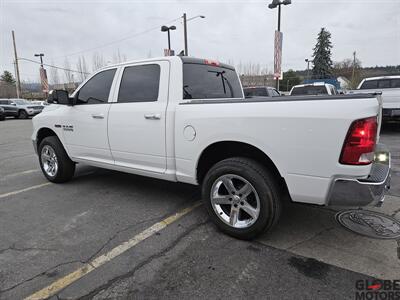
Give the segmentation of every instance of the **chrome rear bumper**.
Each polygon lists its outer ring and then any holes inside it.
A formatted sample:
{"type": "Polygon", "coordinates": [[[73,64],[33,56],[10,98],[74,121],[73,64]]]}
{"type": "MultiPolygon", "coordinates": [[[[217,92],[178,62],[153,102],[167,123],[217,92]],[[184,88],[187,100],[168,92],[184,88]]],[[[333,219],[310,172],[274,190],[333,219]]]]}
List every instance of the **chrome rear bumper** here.
{"type": "Polygon", "coordinates": [[[391,174],[390,176],[391,162],[390,153],[385,145],[381,144],[377,144],[375,152],[375,159],[372,165],[370,175],[366,178],[361,179],[351,178],[336,178],[333,183],[331,189],[328,199],[328,206],[346,206],[357,207],[369,205],[379,206],[383,203],[386,191],[390,188],[390,184],[391,174]]]}

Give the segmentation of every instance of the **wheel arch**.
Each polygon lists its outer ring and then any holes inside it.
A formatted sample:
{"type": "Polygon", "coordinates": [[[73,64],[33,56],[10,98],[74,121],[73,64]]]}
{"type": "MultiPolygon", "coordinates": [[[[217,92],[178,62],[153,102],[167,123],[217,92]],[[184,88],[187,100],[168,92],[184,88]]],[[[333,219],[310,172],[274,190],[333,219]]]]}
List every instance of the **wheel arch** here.
{"type": "Polygon", "coordinates": [[[43,139],[50,136],[55,136],[60,140],[56,132],[53,130],[47,127],[44,127],[39,129],[36,135],[36,149],[39,149],[39,146],[43,139]]]}
{"type": "Polygon", "coordinates": [[[264,152],[257,147],[244,142],[230,140],[228,141],[221,141],[213,143],[206,147],[201,153],[197,162],[196,171],[196,178],[198,183],[201,184],[208,170],[216,163],[224,159],[237,156],[251,158],[265,166],[283,185],[286,189],[286,183],[279,170],[270,157],[264,152]]]}

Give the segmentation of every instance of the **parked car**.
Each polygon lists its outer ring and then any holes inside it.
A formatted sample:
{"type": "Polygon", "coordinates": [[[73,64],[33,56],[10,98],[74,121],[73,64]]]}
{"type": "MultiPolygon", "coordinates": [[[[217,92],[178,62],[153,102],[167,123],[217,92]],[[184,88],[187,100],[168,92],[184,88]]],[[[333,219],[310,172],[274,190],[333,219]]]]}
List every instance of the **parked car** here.
{"type": "Polygon", "coordinates": [[[247,97],[245,98],[259,96],[270,97],[274,97],[281,96],[281,94],[275,88],[266,86],[261,86],[263,87],[247,87],[243,88],[245,97],[247,97]]]}
{"type": "Polygon", "coordinates": [[[42,106],[32,104],[30,101],[23,99],[0,99],[0,106],[4,108],[5,111],[7,116],[13,116],[17,118],[24,119],[28,118],[32,116],[32,117],[38,114],[43,110],[42,106]]]}
{"type": "Polygon", "coordinates": [[[0,121],[6,120],[5,119],[6,115],[5,114],[4,108],[0,107],[0,121]]]}
{"type": "Polygon", "coordinates": [[[400,75],[395,76],[386,76],[367,78],[361,81],[359,85],[356,90],[348,91],[351,93],[364,93],[381,92],[383,101],[383,117],[389,119],[395,119],[400,120],[400,75]]]}
{"type": "Polygon", "coordinates": [[[271,228],[278,220],[284,197],[289,197],[292,201],[318,205],[358,207],[382,202],[390,179],[390,155],[384,145],[378,144],[381,108],[378,95],[349,95],[281,97],[272,102],[265,97],[245,99],[239,77],[232,66],[210,60],[172,56],[124,63],[103,68],[84,81],[70,97],[66,91],[51,91],[48,101],[51,105],[33,119],[32,141],[44,175],[49,181],[59,183],[68,181],[73,177],[76,163],[84,163],[95,166],[172,181],[201,185],[204,203],[213,221],[223,231],[238,238],[249,239],[271,228]]]}
{"type": "Polygon", "coordinates": [[[16,117],[18,116],[18,109],[16,105],[12,100],[8,99],[0,99],[0,107],[4,108],[5,116],[9,116],[16,117]]]}
{"type": "Polygon", "coordinates": [[[43,107],[47,106],[50,104],[46,101],[32,101],[32,104],[39,105],[43,107]]]}
{"type": "Polygon", "coordinates": [[[331,84],[329,84],[322,82],[317,82],[315,83],[309,84],[305,84],[293,86],[290,92],[290,95],[335,95],[339,94],[337,91],[335,86],[331,84]]]}

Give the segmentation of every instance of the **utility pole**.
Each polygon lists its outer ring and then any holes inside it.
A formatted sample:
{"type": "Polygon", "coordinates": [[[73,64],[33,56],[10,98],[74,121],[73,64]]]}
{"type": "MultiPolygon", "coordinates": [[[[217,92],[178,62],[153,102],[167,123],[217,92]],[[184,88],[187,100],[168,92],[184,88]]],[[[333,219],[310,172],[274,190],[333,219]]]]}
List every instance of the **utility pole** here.
{"type": "Polygon", "coordinates": [[[16,86],[17,98],[19,98],[21,94],[20,76],[19,73],[18,59],[16,47],[15,37],[14,30],[12,30],[12,35],[14,51],[15,60],[16,78],[17,79],[16,86]]]}
{"type": "Polygon", "coordinates": [[[310,68],[309,69],[310,62],[311,62],[313,61],[309,59],[305,59],[305,61],[307,64],[307,79],[310,80],[310,72],[309,74],[310,68]]]}
{"type": "Polygon", "coordinates": [[[187,17],[185,12],[183,15],[184,37],[184,42],[185,52],[185,56],[188,56],[188,49],[187,32],[187,17]]]}
{"type": "Polygon", "coordinates": [[[354,51],[353,54],[353,65],[352,76],[351,85],[352,83],[352,88],[354,88],[355,73],[356,57],[356,51],[354,51]]]}

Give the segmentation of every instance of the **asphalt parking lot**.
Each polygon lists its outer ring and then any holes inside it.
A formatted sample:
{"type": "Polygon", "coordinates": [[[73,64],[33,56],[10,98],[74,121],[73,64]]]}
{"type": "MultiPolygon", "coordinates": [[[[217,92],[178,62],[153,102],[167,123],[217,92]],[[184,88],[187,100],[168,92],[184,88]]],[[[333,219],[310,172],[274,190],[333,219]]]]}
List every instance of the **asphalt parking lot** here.
{"type": "MultiPolygon", "coordinates": [[[[18,299],[31,296],[55,299],[98,299],[121,298],[143,299],[174,298],[251,298],[311,299],[354,299],[356,281],[362,279],[400,279],[400,241],[371,239],[349,232],[336,223],[334,210],[302,205],[288,205],[285,209],[281,220],[273,232],[250,242],[239,241],[219,233],[209,221],[205,211],[199,203],[200,197],[198,188],[188,185],[172,183],[79,165],[74,180],[65,184],[50,184],[41,173],[30,140],[32,121],[8,119],[0,124],[0,299],[18,299]]],[[[393,167],[392,188],[383,207],[375,209],[400,218],[400,123],[383,126],[381,140],[391,148],[393,167]]]]}

